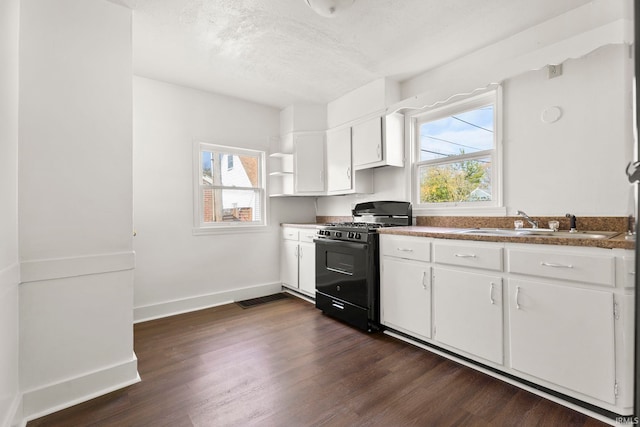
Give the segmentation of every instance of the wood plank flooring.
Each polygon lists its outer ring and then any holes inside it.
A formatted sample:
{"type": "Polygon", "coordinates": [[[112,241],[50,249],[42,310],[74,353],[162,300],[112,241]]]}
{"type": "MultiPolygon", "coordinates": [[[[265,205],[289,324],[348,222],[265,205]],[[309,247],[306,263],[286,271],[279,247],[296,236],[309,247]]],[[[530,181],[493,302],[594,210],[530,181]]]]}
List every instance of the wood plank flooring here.
{"type": "Polygon", "coordinates": [[[28,423],[28,427],[45,426],[288,426],[605,426],[603,423],[478,372],[383,334],[366,334],[323,315],[311,304],[293,297],[245,309],[232,304],[135,325],[135,346],[142,382],[28,423]]]}

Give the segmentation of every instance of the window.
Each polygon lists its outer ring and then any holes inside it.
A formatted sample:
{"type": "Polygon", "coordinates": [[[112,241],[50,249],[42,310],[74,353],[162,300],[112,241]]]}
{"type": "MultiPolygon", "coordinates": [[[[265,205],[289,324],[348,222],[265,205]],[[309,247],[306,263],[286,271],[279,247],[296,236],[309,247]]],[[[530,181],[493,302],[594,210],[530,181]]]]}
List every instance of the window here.
{"type": "Polygon", "coordinates": [[[432,209],[470,207],[495,207],[501,205],[500,182],[500,166],[497,119],[498,115],[497,91],[493,90],[488,93],[418,114],[412,119],[415,135],[415,150],[413,175],[414,191],[414,203],[419,208],[432,209]]]}
{"type": "Polygon", "coordinates": [[[202,143],[198,143],[197,147],[196,164],[194,168],[196,173],[194,221],[197,229],[202,230],[213,230],[222,228],[256,226],[262,226],[266,224],[265,214],[264,161],[265,157],[264,152],[202,143]]]}

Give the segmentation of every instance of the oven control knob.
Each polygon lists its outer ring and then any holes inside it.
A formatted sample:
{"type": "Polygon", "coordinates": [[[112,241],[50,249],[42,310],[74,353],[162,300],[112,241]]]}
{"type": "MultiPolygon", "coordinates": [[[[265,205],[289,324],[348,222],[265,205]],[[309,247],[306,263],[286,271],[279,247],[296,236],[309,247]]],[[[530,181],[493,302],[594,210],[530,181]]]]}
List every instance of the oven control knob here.
{"type": "Polygon", "coordinates": [[[335,236],[338,237],[342,237],[342,233],[338,231],[338,232],[335,233],[335,236]]]}
{"type": "Polygon", "coordinates": [[[357,239],[361,239],[361,235],[360,233],[356,233],[354,237],[357,239]]]}
{"type": "Polygon", "coordinates": [[[355,234],[354,232],[349,232],[348,235],[349,238],[354,238],[355,234]]]}

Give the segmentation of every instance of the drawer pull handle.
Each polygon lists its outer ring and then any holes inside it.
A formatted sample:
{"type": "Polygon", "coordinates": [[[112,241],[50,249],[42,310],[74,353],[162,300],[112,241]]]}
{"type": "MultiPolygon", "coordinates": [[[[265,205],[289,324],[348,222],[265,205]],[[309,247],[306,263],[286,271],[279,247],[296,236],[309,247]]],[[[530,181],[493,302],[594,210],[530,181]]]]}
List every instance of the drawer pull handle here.
{"type": "Polygon", "coordinates": [[[490,285],[490,302],[493,306],[494,305],[493,292],[494,289],[494,285],[493,281],[490,285]]]}
{"type": "Polygon", "coordinates": [[[453,255],[456,257],[465,258],[476,258],[476,255],[474,254],[461,254],[457,253],[453,255]]]}
{"type": "Polygon", "coordinates": [[[544,262],[544,261],[539,264],[542,266],[544,266],[556,268],[567,268],[572,269],[574,265],[568,264],[569,265],[552,263],[544,262]]]}
{"type": "Polygon", "coordinates": [[[398,251],[405,252],[413,252],[413,249],[409,248],[397,248],[398,251]]]}
{"type": "Polygon", "coordinates": [[[333,301],[331,305],[335,308],[342,310],[344,310],[344,306],[338,303],[334,302],[333,301]]]}
{"type": "Polygon", "coordinates": [[[627,274],[634,275],[637,273],[635,271],[631,271],[627,274]]]}
{"type": "Polygon", "coordinates": [[[516,287],[515,299],[516,309],[519,310],[521,309],[519,302],[519,299],[520,287],[516,287]]]}

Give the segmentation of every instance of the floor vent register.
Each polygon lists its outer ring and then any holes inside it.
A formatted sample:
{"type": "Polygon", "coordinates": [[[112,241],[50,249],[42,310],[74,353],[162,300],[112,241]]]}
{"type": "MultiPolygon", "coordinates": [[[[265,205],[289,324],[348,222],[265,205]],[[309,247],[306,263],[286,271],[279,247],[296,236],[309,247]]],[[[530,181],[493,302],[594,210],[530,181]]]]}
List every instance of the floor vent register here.
{"type": "Polygon", "coordinates": [[[241,307],[244,308],[249,308],[275,301],[290,298],[284,293],[279,293],[261,297],[235,302],[241,307]]]}

